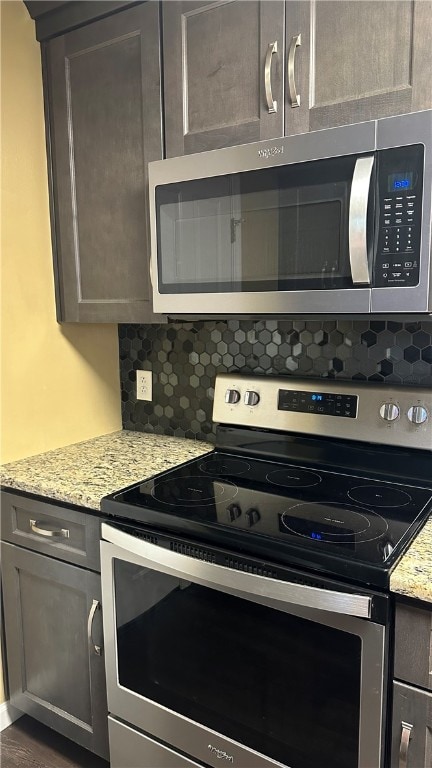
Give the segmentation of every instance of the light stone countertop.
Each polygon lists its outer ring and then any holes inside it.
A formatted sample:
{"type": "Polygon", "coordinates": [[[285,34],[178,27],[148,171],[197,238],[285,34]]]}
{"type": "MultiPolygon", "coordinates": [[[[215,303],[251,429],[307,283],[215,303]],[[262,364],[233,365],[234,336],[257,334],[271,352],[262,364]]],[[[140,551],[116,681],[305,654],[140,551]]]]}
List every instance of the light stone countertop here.
{"type": "Polygon", "coordinates": [[[432,603],[432,517],[430,517],[405,554],[391,575],[390,586],[392,592],[432,603]]]}
{"type": "MultiPolygon", "coordinates": [[[[187,439],[123,430],[4,465],[1,469],[1,481],[3,486],[94,510],[99,510],[101,499],[106,495],[139,481],[147,479],[163,471],[205,454],[214,449],[211,444],[187,439]]],[[[432,516],[409,548],[392,574],[390,581],[390,587],[392,592],[432,603],[432,516]]]]}
{"type": "Polygon", "coordinates": [[[213,450],[213,445],[189,439],[122,430],[3,465],[1,469],[1,482],[3,486],[99,511],[101,499],[106,495],[139,481],[146,479],[213,450]]]}

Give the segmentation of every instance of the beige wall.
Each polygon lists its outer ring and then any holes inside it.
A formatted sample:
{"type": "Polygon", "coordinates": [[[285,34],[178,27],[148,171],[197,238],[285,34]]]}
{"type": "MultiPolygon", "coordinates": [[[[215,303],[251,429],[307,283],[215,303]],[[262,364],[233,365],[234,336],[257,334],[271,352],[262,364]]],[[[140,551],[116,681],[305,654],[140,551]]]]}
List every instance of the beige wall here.
{"type": "Polygon", "coordinates": [[[35,40],[34,24],[21,0],[2,0],[1,5],[1,137],[2,163],[1,194],[1,428],[1,461],[7,462],[82,440],[121,428],[119,370],[117,327],[113,325],[60,325],[56,323],[49,219],[41,73],[39,45],[35,40]]]}

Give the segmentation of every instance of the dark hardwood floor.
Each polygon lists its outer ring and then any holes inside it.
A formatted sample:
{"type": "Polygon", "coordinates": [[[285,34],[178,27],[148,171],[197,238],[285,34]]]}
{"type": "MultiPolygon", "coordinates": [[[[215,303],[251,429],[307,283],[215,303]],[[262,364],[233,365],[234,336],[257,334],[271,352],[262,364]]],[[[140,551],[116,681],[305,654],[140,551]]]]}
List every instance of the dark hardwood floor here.
{"type": "Polygon", "coordinates": [[[0,752],[1,768],[109,768],[109,764],[105,761],[29,717],[24,716],[0,733],[0,752]]]}

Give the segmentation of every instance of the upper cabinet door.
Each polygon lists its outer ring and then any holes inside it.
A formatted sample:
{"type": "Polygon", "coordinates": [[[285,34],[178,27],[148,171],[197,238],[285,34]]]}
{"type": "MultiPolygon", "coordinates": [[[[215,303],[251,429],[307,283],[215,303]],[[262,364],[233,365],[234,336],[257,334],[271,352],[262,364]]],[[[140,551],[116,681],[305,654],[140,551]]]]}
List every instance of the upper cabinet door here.
{"type": "Polygon", "coordinates": [[[153,320],[150,289],[147,193],[147,162],[162,158],[162,141],[158,2],[148,2],[97,21],[49,41],[45,49],[45,87],[52,168],[52,208],[58,313],[59,320],[90,322],[149,322],[153,320]]]}
{"type": "Polygon", "coordinates": [[[308,2],[288,0],[286,8],[286,42],[287,52],[286,105],[285,131],[287,135],[415,111],[432,107],[432,48],[430,43],[432,34],[432,3],[428,0],[362,0],[312,0],[308,2]],[[295,93],[300,96],[300,106],[295,106],[295,93]]]}
{"type": "Polygon", "coordinates": [[[224,0],[213,2],[187,2],[179,1],[163,3],[163,34],[166,155],[170,157],[271,138],[283,135],[284,3],[279,0],[256,1],[224,0]]]}

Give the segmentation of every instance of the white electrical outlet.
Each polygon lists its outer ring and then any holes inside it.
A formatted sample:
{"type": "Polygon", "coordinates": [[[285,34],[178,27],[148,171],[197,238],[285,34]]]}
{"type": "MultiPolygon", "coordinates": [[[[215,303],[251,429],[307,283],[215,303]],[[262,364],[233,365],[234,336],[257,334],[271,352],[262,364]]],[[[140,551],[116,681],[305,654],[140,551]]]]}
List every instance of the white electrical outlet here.
{"type": "Polygon", "coordinates": [[[137,400],[152,401],[152,371],[144,370],[137,370],[136,385],[136,394],[137,400]]]}

